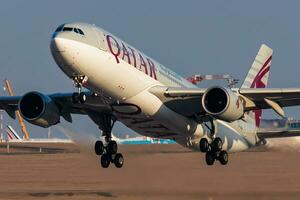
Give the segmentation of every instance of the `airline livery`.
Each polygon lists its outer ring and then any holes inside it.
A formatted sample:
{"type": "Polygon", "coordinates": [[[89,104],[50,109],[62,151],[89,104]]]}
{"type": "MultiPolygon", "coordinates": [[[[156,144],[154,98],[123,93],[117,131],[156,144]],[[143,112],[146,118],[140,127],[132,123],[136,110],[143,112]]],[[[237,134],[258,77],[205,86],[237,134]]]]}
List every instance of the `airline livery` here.
{"type": "Polygon", "coordinates": [[[228,161],[228,152],[240,152],[260,144],[268,137],[282,137],[295,136],[300,134],[283,132],[275,135],[258,132],[262,109],[272,109],[281,116],[285,116],[282,107],[300,105],[300,88],[290,89],[266,89],[268,81],[273,51],[267,45],[262,45],[246,77],[244,82],[240,88],[229,88],[221,86],[216,86],[208,88],[199,88],[187,80],[130,45],[108,32],[94,25],[83,23],[67,23],[59,26],[53,34],[50,47],[53,58],[62,71],[73,80],[78,91],[74,93],[52,94],[48,95],[33,91],[18,97],[0,97],[0,108],[5,110],[11,117],[15,118],[15,111],[19,110],[23,118],[30,123],[43,127],[49,127],[58,123],[62,117],[68,122],[72,122],[72,114],[79,114],[86,115],[98,126],[105,141],[95,141],[95,153],[101,157],[100,162],[102,167],[107,168],[112,163],[119,168],[123,166],[124,160],[123,155],[118,152],[118,146],[111,133],[114,123],[118,120],[131,129],[144,136],[153,138],[170,139],[183,146],[206,154],[205,160],[208,165],[213,165],[216,160],[225,166],[228,161]],[[84,86],[89,92],[81,91],[84,86]]]}
{"type": "Polygon", "coordinates": [[[137,145],[154,144],[174,144],[175,142],[174,140],[168,139],[152,138],[144,136],[140,137],[136,137],[124,138],[126,139],[119,138],[112,134],[112,139],[118,143],[116,144],[127,145],[137,145]]]}

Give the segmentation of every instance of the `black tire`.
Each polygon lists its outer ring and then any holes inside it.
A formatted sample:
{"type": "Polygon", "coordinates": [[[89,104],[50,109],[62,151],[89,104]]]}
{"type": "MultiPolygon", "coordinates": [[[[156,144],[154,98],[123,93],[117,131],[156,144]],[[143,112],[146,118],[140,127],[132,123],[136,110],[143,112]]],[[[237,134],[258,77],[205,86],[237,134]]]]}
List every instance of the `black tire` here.
{"type": "Polygon", "coordinates": [[[116,154],[118,150],[118,146],[116,142],[117,141],[110,141],[107,146],[107,152],[110,154],[116,154]]]}
{"type": "Polygon", "coordinates": [[[211,152],[207,152],[205,158],[207,165],[213,165],[215,161],[215,155],[211,152]]]}
{"type": "Polygon", "coordinates": [[[114,163],[117,168],[121,168],[122,167],[124,163],[124,159],[122,154],[121,153],[117,153],[115,156],[114,161],[114,163]]]}
{"type": "Polygon", "coordinates": [[[110,164],[111,160],[111,159],[110,155],[106,154],[103,154],[101,157],[101,166],[104,168],[108,168],[110,164]]]}
{"type": "Polygon", "coordinates": [[[96,141],[94,148],[95,150],[96,155],[102,155],[104,151],[104,145],[102,141],[96,141]]]}
{"type": "Polygon", "coordinates": [[[218,159],[222,165],[226,165],[228,162],[228,153],[225,151],[221,151],[219,155],[219,158],[218,159]]]}
{"type": "Polygon", "coordinates": [[[75,103],[79,103],[79,93],[75,92],[72,94],[72,102],[75,103]]]}
{"type": "Polygon", "coordinates": [[[201,152],[205,153],[209,151],[209,143],[207,139],[206,138],[202,138],[200,141],[199,146],[201,152]]]}
{"type": "Polygon", "coordinates": [[[212,150],[216,152],[223,150],[222,149],[223,143],[221,139],[222,138],[216,137],[213,141],[211,145],[212,145],[212,150]]]}
{"type": "Polygon", "coordinates": [[[87,98],[85,94],[84,93],[80,93],[78,97],[80,103],[83,103],[81,104],[85,103],[87,98]]]}

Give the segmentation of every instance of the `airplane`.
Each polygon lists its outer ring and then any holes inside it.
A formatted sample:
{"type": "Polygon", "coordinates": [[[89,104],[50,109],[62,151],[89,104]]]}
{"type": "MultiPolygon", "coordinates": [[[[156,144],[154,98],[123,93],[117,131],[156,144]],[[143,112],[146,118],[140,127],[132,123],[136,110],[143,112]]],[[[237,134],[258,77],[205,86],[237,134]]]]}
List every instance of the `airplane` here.
{"type": "Polygon", "coordinates": [[[43,143],[47,144],[58,143],[74,143],[73,141],[69,139],[55,138],[35,138],[25,139],[19,136],[19,134],[14,130],[12,126],[8,125],[7,126],[6,130],[5,128],[7,139],[7,141],[10,143],[22,143],[26,144],[43,143]]]}
{"type": "MultiPolygon", "coordinates": [[[[230,88],[218,85],[207,88],[200,88],[112,34],[97,26],[85,23],[66,23],[61,25],[54,31],[50,43],[51,54],[59,68],[72,80],[77,91],[68,93],[46,94],[35,91],[26,93],[22,96],[6,97],[0,97],[0,108],[6,111],[10,117],[15,118],[15,111],[19,110],[23,118],[30,123],[43,127],[49,127],[59,123],[62,118],[69,122],[73,122],[71,114],[87,115],[99,128],[106,141],[96,141],[94,147],[96,154],[100,156],[100,163],[103,168],[108,168],[112,162],[118,169],[124,165],[124,157],[118,150],[118,145],[112,138],[111,131],[116,121],[121,122],[131,129],[144,136],[156,138],[171,139],[182,146],[205,153],[205,161],[207,165],[213,165],[217,160],[223,165],[228,164],[228,153],[244,151],[260,144],[262,140],[268,138],[268,134],[257,134],[263,109],[272,109],[280,116],[284,116],[283,107],[300,105],[300,88],[265,88],[268,82],[273,50],[266,45],[262,45],[243,83],[240,88],[230,88]],[[84,87],[89,91],[83,91],[84,87]]],[[[278,136],[286,137],[289,133],[278,136]]]]}
{"type": "Polygon", "coordinates": [[[166,139],[152,138],[144,136],[138,137],[132,137],[123,139],[118,137],[113,134],[112,135],[112,140],[116,141],[118,143],[116,144],[125,145],[136,145],[153,144],[175,144],[175,141],[170,139],[166,139]]]}

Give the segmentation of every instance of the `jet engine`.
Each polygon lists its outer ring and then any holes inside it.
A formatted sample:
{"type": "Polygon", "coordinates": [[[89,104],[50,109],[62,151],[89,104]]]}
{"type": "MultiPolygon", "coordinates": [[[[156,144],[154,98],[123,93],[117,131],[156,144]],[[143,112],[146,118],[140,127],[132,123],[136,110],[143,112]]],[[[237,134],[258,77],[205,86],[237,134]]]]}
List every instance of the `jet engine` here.
{"type": "Polygon", "coordinates": [[[54,101],[50,98],[50,97],[38,92],[29,92],[22,97],[19,102],[19,109],[22,116],[25,120],[32,124],[46,128],[56,124],[59,123],[60,117],[60,113],[58,108],[54,101]]]}
{"type": "Polygon", "coordinates": [[[218,119],[225,120],[223,121],[231,122],[239,119],[243,117],[244,113],[244,107],[242,99],[238,96],[235,92],[228,88],[218,87],[213,87],[208,89],[207,89],[202,98],[202,105],[205,111],[210,115],[218,119]]]}

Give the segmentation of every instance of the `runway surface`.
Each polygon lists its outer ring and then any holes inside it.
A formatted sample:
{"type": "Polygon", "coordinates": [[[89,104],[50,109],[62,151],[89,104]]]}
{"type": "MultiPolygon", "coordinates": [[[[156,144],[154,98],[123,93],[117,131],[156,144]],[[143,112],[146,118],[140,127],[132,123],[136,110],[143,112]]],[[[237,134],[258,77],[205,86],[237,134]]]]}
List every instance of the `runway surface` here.
{"type": "Polygon", "coordinates": [[[191,152],[177,145],[139,145],[135,146],[120,146],[120,150],[126,158],[123,169],[118,169],[113,166],[107,169],[102,169],[99,164],[98,157],[90,154],[73,151],[58,152],[54,151],[30,154],[17,151],[9,154],[1,153],[0,158],[1,162],[0,169],[0,199],[40,199],[44,200],[53,199],[57,200],[64,199],[170,199],[205,199],[209,200],[222,199],[300,199],[300,153],[294,152],[244,152],[230,155],[230,163],[226,166],[222,166],[218,163],[211,167],[204,165],[204,154],[191,152]]]}

